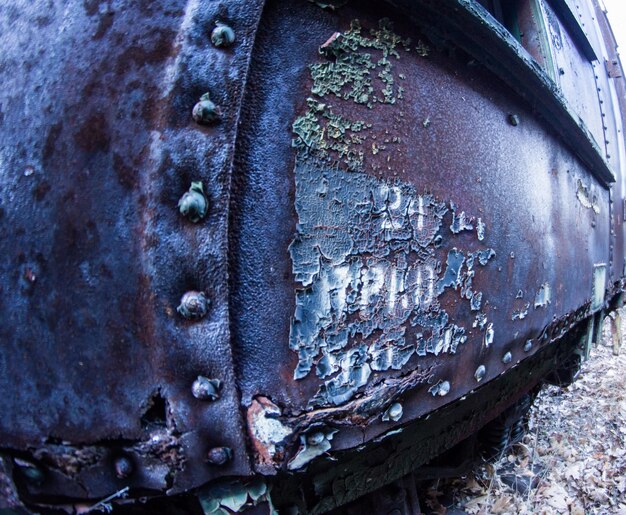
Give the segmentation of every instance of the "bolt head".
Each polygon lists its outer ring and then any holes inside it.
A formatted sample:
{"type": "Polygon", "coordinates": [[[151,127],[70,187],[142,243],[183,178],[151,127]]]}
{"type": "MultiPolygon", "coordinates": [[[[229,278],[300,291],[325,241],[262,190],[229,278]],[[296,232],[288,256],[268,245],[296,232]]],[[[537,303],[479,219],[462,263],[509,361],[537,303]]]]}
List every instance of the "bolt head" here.
{"type": "Polygon", "coordinates": [[[524,346],[524,350],[525,352],[529,352],[532,348],[533,344],[532,340],[528,340],[525,344],[524,346]]]}
{"type": "Polygon", "coordinates": [[[512,356],[511,352],[506,352],[508,353],[505,353],[502,359],[503,364],[507,364],[511,362],[512,360],[512,356]]]}
{"type": "Polygon", "coordinates": [[[208,93],[205,93],[196,104],[191,112],[191,115],[196,123],[203,125],[210,125],[219,121],[222,116],[220,110],[210,98],[208,93]]]}
{"type": "Polygon", "coordinates": [[[403,414],[403,407],[401,403],[396,402],[391,405],[385,412],[382,418],[385,422],[390,420],[394,422],[400,420],[403,414]]]}
{"type": "Polygon", "coordinates": [[[451,386],[449,381],[443,381],[440,386],[438,393],[439,396],[444,396],[448,394],[450,390],[451,386]]]}
{"type": "Polygon", "coordinates": [[[484,365],[480,365],[476,370],[474,376],[477,382],[479,382],[483,380],[486,374],[486,368],[484,365]]]}
{"type": "Polygon", "coordinates": [[[208,301],[204,293],[205,292],[189,291],[184,294],[181,298],[179,306],[177,308],[177,312],[186,319],[199,319],[204,317],[208,310],[208,301]]]}
{"type": "Polygon", "coordinates": [[[212,465],[220,466],[224,465],[232,459],[232,450],[227,447],[216,447],[209,450],[207,457],[207,462],[212,465]]]}
{"type": "Polygon", "coordinates": [[[207,125],[218,122],[221,117],[221,112],[214,102],[211,101],[208,93],[205,93],[195,105],[192,111],[192,117],[198,124],[207,125]]]}
{"type": "Polygon", "coordinates": [[[234,43],[235,39],[235,33],[233,29],[229,26],[225,24],[218,22],[213,30],[211,34],[211,41],[213,45],[219,48],[225,48],[230,46],[234,43]]]}
{"type": "Polygon", "coordinates": [[[181,197],[178,203],[178,206],[180,213],[195,224],[206,216],[208,209],[208,201],[204,192],[202,181],[194,181],[187,192],[181,197]]]}
{"type": "Polygon", "coordinates": [[[518,126],[520,122],[520,119],[518,115],[516,114],[510,114],[508,117],[508,119],[509,123],[513,126],[518,126]]]}
{"type": "Polygon", "coordinates": [[[120,456],[115,459],[114,463],[114,467],[116,476],[120,479],[124,479],[129,477],[133,473],[134,469],[133,463],[129,457],[125,456],[120,456]]]}
{"type": "Polygon", "coordinates": [[[222,383],[219,379],[209,379],[203,376],[198,376],[192,385],[192,395],[197,399],[202,400],[213,401],[219,399],[219,393],[222,383]]]}

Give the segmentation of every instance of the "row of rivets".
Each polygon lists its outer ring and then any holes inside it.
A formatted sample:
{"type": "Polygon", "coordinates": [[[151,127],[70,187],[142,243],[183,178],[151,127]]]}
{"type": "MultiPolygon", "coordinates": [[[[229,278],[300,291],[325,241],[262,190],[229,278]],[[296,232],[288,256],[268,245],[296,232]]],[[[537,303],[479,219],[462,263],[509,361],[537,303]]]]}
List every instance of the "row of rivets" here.
{"type": "MultiPolygon", "coordinates": [[[[476,370],[474,375],[476,382],[481,382],[486,375],[486,368],[484,365],[480,365],[476,370]]],[[[502,358],[502,363],[509,364],[512,360],[512,352],[506,352],[502,358]]],[[[532,341],[529,340],[523,349],[527,352],[532,348],[532,341]]]]}
{"type": "MultiPolygon", "coordinates": [[[[206,217],[209,207],[209,203],[201,181],[193,181],[188,191],[184,193],[178,202],[179,213],[193,223],[197,223],[206,217]]],[[[177,312],[183,317],[190,320],[197,320],[203,318],[208,312],[209,302],[204,292],[198,291],[189,291],[183,295],[177,308],[177,312]]],[[[192,109],[192,117],[197,124],[208,125],[216,123],[221,119],[221,112],[219,108],[210,98],[209,93],[204,93],[192,109]]],[[[216,27],[212,30],[211,38],[212,44],[219,48],[224,48],[233,44],[235,40],[235,33],[229,26],[220,22],[216,22],[216,27]]]]}
{"type": "MultiPolygon", "coordinates": [[[[201,181],[191,182],[189,190],[183,194],[178,203],[179,213],[193,223],[198,223],[207,215],[209,203],[201,181]]],[[[188,291],[181,298],[177,311],[181,316],[189,320],[197,320],[202,318],[208,313],[209,301],[203,291],[188,291]]],[[[198,125],[210,125],[218,123],[222,116],[220,108],[212,101],[208,92],[201,96],[199,100],[192,109],[192,118],[198,125]]],[[[222,382],[218,379],[211,379],[199,374],[191,387],[191,392],[194,398],[204,401],[215,401],[219,399],[222,382]]],[[[225,48],[231,46],[235,40],[235,32],[227,25],[218,21],[211,34],[211,43],[218,48],[225,48]]],[[[232,458],[232,449],[221,446],[212,448],[208,451],[206,459],[208,464],[219,466],[226,465],[232,458]]]]}
{"type": "MultiPolygon", "coordinates": [[[[201,181],[194,181],[178,202],[179,213],[193,223],[198,223],[207,215],[209,204],[201,181]]],[[[181,316],[187,319],[199,319],[205,316],[208,310],[209,302],[204,292],[188,291],[181,298],[177,311],[181,316]]],[[[192,111],[192,117],[197,124],[208,125],[218,122],[222,116],[220,110],[211,100],[206,92],[195,105],[192,111]]],[[[198,376],[192,385],[192,395],[199,400],[214,401],[218,399],[222,384],[220,380],[198,376]]],[[[25,480],[34,485],[39,485],[45,480],[45,471],[39,466],[18,458],[14,458],[14,462],[19,472],[25,480]]],[[[233,44],[235,40],[235,33],[229,26],[218,22],[211,35],[211,41],[217,48],[225,48],[233,44]]],[[[116,457],[113,462],[114,475],[119,479],[126,479],[134,473],[135,466],[131,458],[124,454],[116,457]]],[[[207,462],[216,466],[224,465],[232,459],[232,450],[227,447],[215,447],[208,451],[207,462]]]]}
{"type": "MultiPolygon", "coordinates": [[[[20,472],[25,479],[32,484],[38,485],[43,482],[45,475],[44,471],[38,466],[24,460],[16,458],[14,461],[20,472]]],[[[135,467],[131,459],[125,455],[121,455],[115,459],[113,465],[116,477],[119,479],[126,479],[132,475],[135,470],[135,467]]],[[[216,447],[209,450],[207,457],[207,462],[214,465],[220,466],[226,464],[232,457],[232,450],[227,447],[216,447]]]]}

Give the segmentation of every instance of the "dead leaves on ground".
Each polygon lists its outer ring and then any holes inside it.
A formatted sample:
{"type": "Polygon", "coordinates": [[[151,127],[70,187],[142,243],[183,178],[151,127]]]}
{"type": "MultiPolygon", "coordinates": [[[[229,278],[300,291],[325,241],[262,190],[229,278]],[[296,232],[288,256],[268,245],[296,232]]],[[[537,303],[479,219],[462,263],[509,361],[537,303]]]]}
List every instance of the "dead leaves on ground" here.
{"type": "Polygon", "coordinates": [[[441,515],[464,512],[471,515],[504,514],[575,515],[609,514],[626,515],[626,348],[616,357],[612,351],[612,338],[606,327],[602,343],[592,351],[589,361],[585,363],[579,379],[568,388],[544,387],[535,402],[529,421],[529,430],[522,443],[512,449],[496,463],[479,465],[469,477],[436,481],[429,487],[425,512],[441,515]]]}

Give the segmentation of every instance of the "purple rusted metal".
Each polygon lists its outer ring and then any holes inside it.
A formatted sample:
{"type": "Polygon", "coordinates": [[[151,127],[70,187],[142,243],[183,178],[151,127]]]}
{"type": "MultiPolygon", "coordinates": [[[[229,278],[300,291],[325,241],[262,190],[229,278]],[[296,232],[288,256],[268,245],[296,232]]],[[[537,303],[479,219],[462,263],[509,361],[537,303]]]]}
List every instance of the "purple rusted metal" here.
{"type": "MultiPolygon", "coordinates": [[[[413,468],[466,437],[528,392],[591,331],[585,323],[622,293],[624,276],[624,203],[623,78],[607,75],[603,60],[616,60],[614,39],[595,0],[574,12],[566,2],[531,0],[514,13],[523,38],[496,9],[465,0],[380,3],[245,1],[227,2],[152,2],[130,6],[87,1],[60,7],[21,3],[0,8],[3,27],[0,106],[1,154],[2,313],[0,359],[2,485],[16,481],[22,498],[31,505],[93,503],[122,491],[132,498],[147,493],[175,495],[209,485],[200,495],[205,510],[236,498],[245,507],[268,499],[265,482],[287,485],[291,473],[317,489],[306,507],[323,512],[371,490],[381,479],[338,496],[330,454],[359,468],[361,451],[376,456],[388,435],[411,455],[413,468]],[[410,441],[403,428],[416,427],[446,436],[430,443],[410,441]],[[240,483],[215,483],[224,478],[239,478],[240,483]]],[[[276,486],[275,504],[292,502],[286,487],[276,486]]],[[[409,466],[393,454],[398,472],[409,466]]]]}

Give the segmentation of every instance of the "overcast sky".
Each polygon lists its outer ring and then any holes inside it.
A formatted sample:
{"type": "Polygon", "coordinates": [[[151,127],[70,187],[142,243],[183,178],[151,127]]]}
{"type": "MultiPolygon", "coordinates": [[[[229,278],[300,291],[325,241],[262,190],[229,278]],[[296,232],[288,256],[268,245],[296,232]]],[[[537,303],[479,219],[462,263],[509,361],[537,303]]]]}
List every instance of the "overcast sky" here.
{"type": "Polygon", "coordinates": [[[620,55],[623,64],[626,59],[626,0],[602,0],[607,10],[609,21],[617,41],[620,55]]]}

